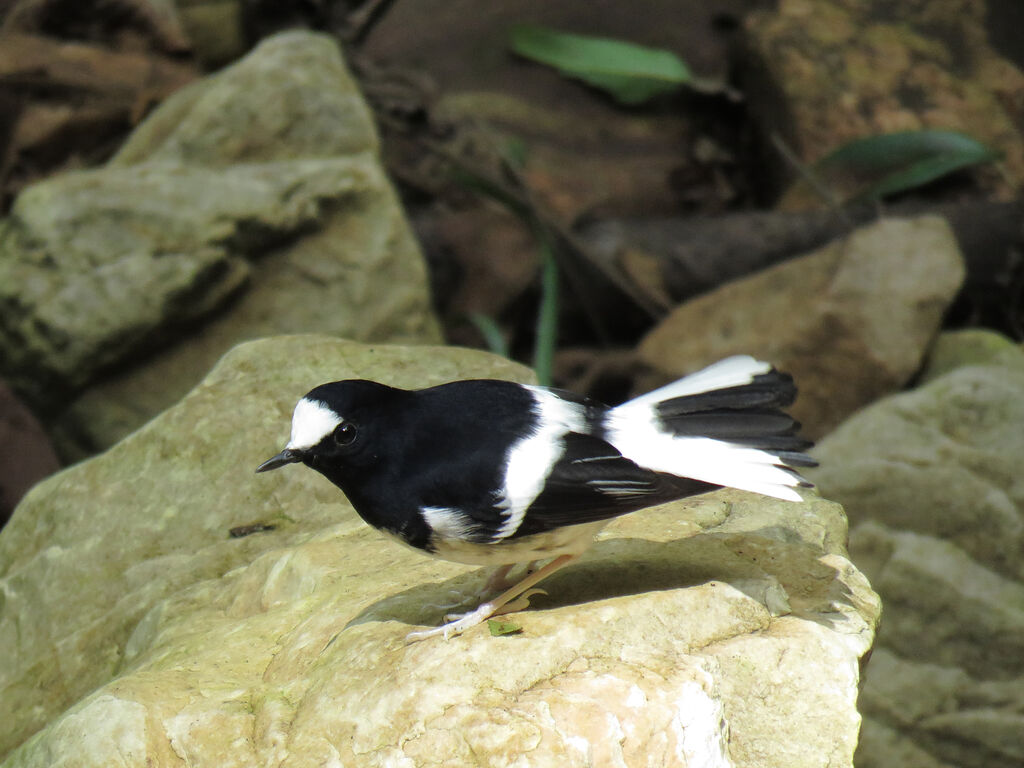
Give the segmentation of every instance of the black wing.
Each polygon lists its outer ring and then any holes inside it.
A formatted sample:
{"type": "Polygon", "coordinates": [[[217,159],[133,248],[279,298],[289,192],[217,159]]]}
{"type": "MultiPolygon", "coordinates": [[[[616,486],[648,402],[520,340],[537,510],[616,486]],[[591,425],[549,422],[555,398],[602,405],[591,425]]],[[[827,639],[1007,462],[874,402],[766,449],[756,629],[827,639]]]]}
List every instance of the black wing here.
{"type": "Polygon", "coordinates": [[[693,480],[689,480],[651,471],[622,456],[618,450],[600,438],[578,433],[569,433],[564,437],[565,451],[551,471],[542,491],[528,509],[522,523],[510,538],[517,538],[565,526],[607,519],[668,501],[710,491],[719,486],[693,480]]]}

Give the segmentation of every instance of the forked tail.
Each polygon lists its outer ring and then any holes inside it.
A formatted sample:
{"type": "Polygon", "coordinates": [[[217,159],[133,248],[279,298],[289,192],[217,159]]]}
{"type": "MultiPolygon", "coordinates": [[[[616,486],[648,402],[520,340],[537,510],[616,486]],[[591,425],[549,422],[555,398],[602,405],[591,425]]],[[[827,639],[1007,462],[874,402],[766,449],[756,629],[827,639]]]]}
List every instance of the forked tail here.
{"type": "Polygon", "coordinates": [[[734,356],[612,409],[606,420],[606,439],[625,456],[648,469],[794,501],[803,500],[793,488],[812,485],[801,477],[796,468],[817,465],[805,452],[813,443],[798,436],[799,423],[781,409],[791,404],[797,393],[791,377],[774,369],[770,364],[748,356],[734,356]]]}

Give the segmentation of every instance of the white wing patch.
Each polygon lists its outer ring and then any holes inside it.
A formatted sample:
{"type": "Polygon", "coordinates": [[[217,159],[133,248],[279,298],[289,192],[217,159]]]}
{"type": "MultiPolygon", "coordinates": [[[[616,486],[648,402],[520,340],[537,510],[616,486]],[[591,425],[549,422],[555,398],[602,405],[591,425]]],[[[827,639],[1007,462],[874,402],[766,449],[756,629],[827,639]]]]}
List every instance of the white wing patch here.
{"type": "Polygon", "coordinates": [[[304,397],[297,402],[293,415],[290,440],[285,449],[298,450],[308,449],[318,444],[325,436],[329,434],[344,420],[325,404],[315,400],[309,400],[304,397]]]}
{"type": "Polygon", "coordinates": [[[507,511],[505,521],[493,538],[499,540],[512,536],[522,523],[527,510],[541,492],[548,477],[564,451],[564,436],[570,432],[585,432],[586,421],[582,405],[564,400],[553,393],[538,387],[527,387],[534,397],[535,403],[534,413],[537,418],[536,431],[513,444],[508,454],[502,494],[497,504],[507,511]]]}
{"type": "Polygon", "coordinates": [[[630,498],[647,496],[652,492],[650,483],[632,480],[612,480],[596,478],[587,481],[587,485],[606,495],[623,498],[630,498]]]}
{"type": "Polygon", "coordinates": [[[572,460],[571,464],[582,464],[594,462],[601,462],[620,459],[622,457],[617,454],[612,454],[608,455],[584,456],[572,460]]]}

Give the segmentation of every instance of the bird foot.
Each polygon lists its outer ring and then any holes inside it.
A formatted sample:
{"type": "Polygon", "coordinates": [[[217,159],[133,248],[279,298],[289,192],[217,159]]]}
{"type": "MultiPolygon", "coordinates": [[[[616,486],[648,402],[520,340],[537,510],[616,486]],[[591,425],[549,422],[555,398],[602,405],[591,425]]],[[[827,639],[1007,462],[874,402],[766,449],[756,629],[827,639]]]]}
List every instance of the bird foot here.
{"type": "Polygon", "coordinates": [[[414,642],[441,635],[447,640],[452,636],[459,634],[481,623],[495,614],[499,607],[492,602],[485,602],[474,611],[459,615],[458,619],[431,629],[414,631],[406,635],[406,642],[414,642]]]}
{"type": "MultiPolygon", "coordinates": [[[[406,635],[406,642],[413,642],[440,635],[447,639],[479,624],[491,617],[523,609],[528,605],[530,596],[545,592],[534,587],[537,583],[575,559],[577,555],[566,554],[557,557],[542,568],[529,574],[517,584],[502,594],[480,605],[476,610],[459,616],[455,620],[438,627],[426,630],[419,630],[406,635]]],[[[501,575],[502,579],[507,575],[507,571],[501,575]]]]}
{"type": "Polygon", "coordinates": [[[539,588],[535,588],[527,591],[514,600],[499,608],[491,616],[498,616],[525,610],[529,605],[531,597],[535,595],[548,595],[547,591],[539,588]]]}
{"type": "MultiPolygon", "coordinates": [[[[547,595],[547,591],[539,588],[535,588],[528,591],[504,605],[495,608],[493,612],[486,618],[503,615],[520,611],[529,607],[530,597],[538,594],[547,595]]],[[[454,623],[461,620],[466,617],[474,615],[478,610],[462,613],[445,613],[444,621],[454,623]]]]}
{"type": "Polygon", "coordinates": [[[534,588],[501,605],[496,605],[494,601],[481,604],[475,611],[459,614],[446,614],[444,618],[447,623],[431,629],[411,632],[406,637],[407,642],[414,642],[439,635],[443,636],[446,640],[484,622],[493,617],[523,610],[529,606],[530,597],[539,594],[548,594],[545,590],[534,588]]]}

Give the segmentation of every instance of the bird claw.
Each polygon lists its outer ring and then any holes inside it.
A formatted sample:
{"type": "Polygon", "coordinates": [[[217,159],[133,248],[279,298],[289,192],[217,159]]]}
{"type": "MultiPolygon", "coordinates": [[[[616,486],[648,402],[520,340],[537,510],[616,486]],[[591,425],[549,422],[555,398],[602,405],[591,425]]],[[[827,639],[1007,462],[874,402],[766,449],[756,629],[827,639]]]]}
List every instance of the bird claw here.
{"type": "Polygon", "coordinates": [[[548,594],[544,589],[534,588],[528,590],[513,600],[501,606],[496,606],[490,602],[480,605],[476,610],[460,614],[448,614],[444,616],[445,624],[431,629],[414,631],[406,635],[406,641],[410,643],[436,636],[442,635],[446,640],[484,622],[493,617],[523,610],[528,607],[530,598],[538,594],[544,595],[548,594]]]}
{"type": "MultiPolygon", "coordinates": [[[[446,619],[455,617],[455,620],[438,627],[426,630],[420,630],[407,634],[406,642],[413,642],[439,635],[443,635],[447,639],[481,623],[493,616],[521,610],[528,606],[530,598],[537,594],[547,594],[544,590],[534,587],[537,583],[574,560],[579,555],[565,554],[557,557],[536,572],[531,573],[508,591],[482,604],[474,611],[460,615],[447,615],[446,619]]],[[[501,576],[507,575],[507,569],[501,576]]]]}
{"type": "Polygon", "coordinates": [[[540,588],[534,588],[525,592],[514,600],[495,610],[492,616],[498,616],[525,610],[529,605],[531,597],[535,595],[548,595],[547,591],[540,588]]]}
{"type": "MultiPolygon", "coordinates": [[[[548,594],[546,590],[539,588],[533,588],[506,604],[496,608],[487,618],[498,616],[525,610],[529,605],[531,597],[538,594],[544,595],[548,594]]],[[[444,615],[444,621],[454,623],[475,614],[478,610],[462,613],[448,613],[444,615]]]]}
{"type": "MultiPolygon", "coordinates": [[[[406,637],[406,641],[410,643],[436,636],[441,634],[446,641],[452,636],[460,634],[466,630],[478,625],[495,614],[497,609],[494,604],[489,602],[481,605],[474,611],[463,614],[455,615],[459,617],[436,628],[411,632],[406,637]]],[[[453,615],[449,614],[446,619],[453,615]]]]}

